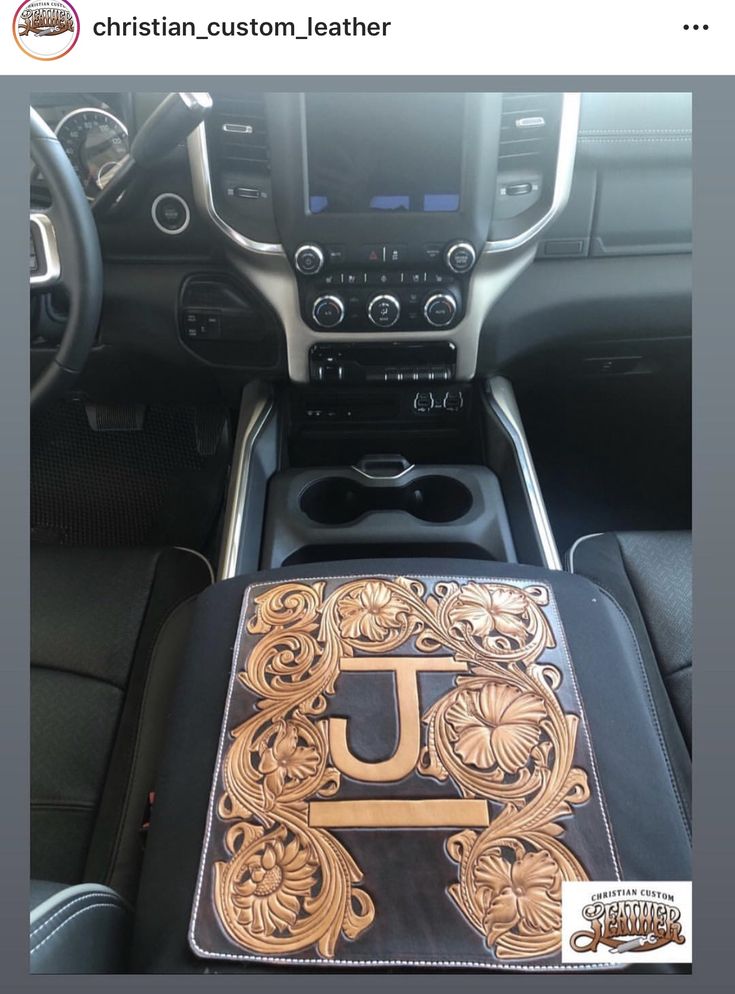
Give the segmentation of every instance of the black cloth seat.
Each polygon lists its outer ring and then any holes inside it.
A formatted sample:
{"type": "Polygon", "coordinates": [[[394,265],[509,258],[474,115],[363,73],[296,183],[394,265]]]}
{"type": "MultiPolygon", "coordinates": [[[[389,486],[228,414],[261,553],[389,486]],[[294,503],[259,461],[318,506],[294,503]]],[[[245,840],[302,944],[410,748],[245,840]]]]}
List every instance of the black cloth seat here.
{"type": "Polygon", "coordinates": [[[37,546],[31,554],[31,877],[67,885],[88,881],[111,886],[130,902],[134,899],[142,850],[140,834],[149,791],[153,789],[158,750],[164,731],[176,665],[186,643],[193,597],[211,582],[211,570],[204,557],[183,549],[87,549],[37,546]]]}
{"type": "Polygon", "coordinates": [[[681,731],[691,752],[692,668],[692,569],[691,532],[685,531],[608,533],[586,536],[576,542],[568,554],[569,571],[585,576],[607,591],[617,600],[632,622],[639,640],[649,640],[665,687],[681,731]]]}
{"type": "Polygon", "coordinates": [[[248,584],[274,580],[377,576],[506,578],[547,583],[553,588],[589,724],[601,785],[613,829],[623,879],[690,879],[691,808],[690,799],[691,761],[675,721],[670,728],[659,716],[653,695],[669,704],[663,686],[654,687],[646,672],[657,669],[647,642],[639,644],[630,623],[613,600],[586,579],[566,573],[506,564],[415,559],[344,562],[285,568],[237,578],[209,587],[197,600],[190,636],[179,674],[146,849],[134,925],[130,966],[133,972],[157,973],[269,971],[265,965],[199,959],[190,949],[187,937],[207,819],[207,812],[243,597],[248,584]]]}

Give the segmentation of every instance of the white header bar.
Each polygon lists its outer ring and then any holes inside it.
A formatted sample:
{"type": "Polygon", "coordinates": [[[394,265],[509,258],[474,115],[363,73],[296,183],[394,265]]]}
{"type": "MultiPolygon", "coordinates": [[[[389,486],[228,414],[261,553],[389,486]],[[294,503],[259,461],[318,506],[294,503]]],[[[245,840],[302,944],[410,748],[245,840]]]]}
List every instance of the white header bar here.
{"type": "Polygon", "coordinates": [[[13,17],[14,3],[6,4],[6,24],[0,48],[0,73],[30,76],[103,74],[148,75],[357,75],[494,75],[498,74],[587,75],[716,75],[733,73],[734,7],[721,1],[616,0],[613,4],[586,0],[527,0],[513,3],[439,0],[376,0],[348,3],[343,0],[275,0],[246,3],[241,0],[73,0],[26,0],[13,17]],[[72,9],[75,29],[59,25],[57,11],[72,9]]]}

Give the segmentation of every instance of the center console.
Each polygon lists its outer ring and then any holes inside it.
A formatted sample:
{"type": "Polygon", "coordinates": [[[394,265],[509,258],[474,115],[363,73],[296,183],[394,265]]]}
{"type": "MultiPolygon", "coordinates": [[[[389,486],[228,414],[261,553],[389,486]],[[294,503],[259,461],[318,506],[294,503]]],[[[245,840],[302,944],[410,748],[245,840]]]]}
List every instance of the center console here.
{"type": "Polygon", "coordinates": [[[537,236],[563,207],[569,194],[577,131],[579,95],[554,93],[214,93],[214,113],[188,140],[196,202],[223,237],[228,265],[269,303],[283,330],[288,362],[289,388],[243,403],[240,446],[223,546],[224,577],[262,568],[371,554],[376,558],[401,548],[406,553],[559,566],[519,418],[498,393],[476,380],[478,344],[488,309],[534,258],[537,236]]]}
{"type": "Polygon", "coordinates": [[[188,141],[196,200],[225,238],[231,265],[269,301],[284,328],[290,380],[297,383],[340,384],[451,381],[468,382],[475,376],[479,336],[489,308],[534,257],[536,237],[567,201],[574,155],[579,102],[576,94],[429,93],[332,93],[214,94],[215,113],[188,141]]]}

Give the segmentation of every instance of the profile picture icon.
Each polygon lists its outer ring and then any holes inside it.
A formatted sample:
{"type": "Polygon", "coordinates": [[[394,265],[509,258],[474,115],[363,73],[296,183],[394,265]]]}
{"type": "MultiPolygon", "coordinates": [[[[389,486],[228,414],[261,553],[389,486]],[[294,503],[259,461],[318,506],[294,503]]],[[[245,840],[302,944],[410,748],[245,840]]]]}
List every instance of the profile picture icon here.
{"type": "Polygon", "coordinates": [[[13,36],[18,46],[24,53],[32,58],[43,61],[52,61],[62,57],[70,52],[77,42],[79,34],[79,18],[73,6],[65,0],[27,0],[17,8],[13,18],[13,36]]]}

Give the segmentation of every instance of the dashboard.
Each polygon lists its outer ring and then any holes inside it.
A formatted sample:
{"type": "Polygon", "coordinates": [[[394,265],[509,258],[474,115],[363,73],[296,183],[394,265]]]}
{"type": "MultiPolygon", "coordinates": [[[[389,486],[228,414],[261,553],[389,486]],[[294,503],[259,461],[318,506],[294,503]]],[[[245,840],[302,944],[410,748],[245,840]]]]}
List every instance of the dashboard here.
{"type": "MultiPolygon", "coordinates": [[[[579,271],[595,271],[603,299],[606,272],[625,301],[626,289],[612,276],[627,262],[631,294],[637,299],[655,269],[660,287],[671,273],[676,333],[687,333],[688,266],[680,263],[691,253],[691,102],[688,94],[431,93],[273,93],[227,90],[213,93],[214,109],[205,123],[143,179],[99,227],[111,299],[100,330],[100,346],[159,359],[176,348],[176,366],[197,362],[211,374],[289,376],[294,382],[344,383],[442,379],[464,381],[510,360],[525,344],[513,337],[513,327],[532,320],[540,326],[525,341],[545,341],[534,285],[544,284],[544,307],[557,336],[565,333],[558,309],[572,306],[579,271]]],[[[136,132],[166,94],[147,93],[37,94],[33,104],[60,138],[90,201],[102,192],[125,158],[136,132]]],[[[36,316],[35,343],[40,352],[51,345],[63,316],[63,299],[45,301],[36,316]]],[[[587,308],[587,329],[614,332],[609,312],[587,308]]],[[[32,203],[45,205],[44,177],[31,175],[32,203]]]]}

